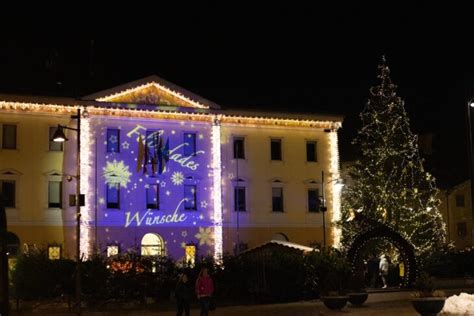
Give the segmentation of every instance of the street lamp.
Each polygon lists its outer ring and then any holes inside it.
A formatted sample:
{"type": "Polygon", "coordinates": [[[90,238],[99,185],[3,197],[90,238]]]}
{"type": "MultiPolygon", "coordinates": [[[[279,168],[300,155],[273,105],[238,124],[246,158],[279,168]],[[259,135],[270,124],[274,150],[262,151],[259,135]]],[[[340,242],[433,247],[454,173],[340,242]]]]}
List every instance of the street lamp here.
{"type": "Polygon", "coordinates": [[[76,146],[77,144],[76,175],[76,196],[75,200],[76,212],[76,268],[75,281],[76,295],[77,315],[81,315],[81,268],[80,245],[80,223],[81,219],[80,200],[80,163],[81,165],[80,156],[80,150],[81,128],[81,111],[79,107],[77,110],[77,114],[70,117],[77,120],[77,128],[72,128],[65,126],[59,125],[53,136],[52,141],[57,142],[64,142],[68,140],[64,133],[64,129],[76,131],[77,133],[77,139],[76,146]]]}
{"type": "Polygon", "coordinates": [[[469,155],[469,167],[470,177],[471,199],[471,216],[472,216],[471,220],[472,224],[471,231],[471,245],[473,241],[472,238],[472,232],[474,229],[474,209],[473,205],[474,201],[474,162],[472,138],[471,114],[471,109],[474,108],[474,100],[471,99],[467,104],[468,129],[469,149],[468,151],[469,155]]]}

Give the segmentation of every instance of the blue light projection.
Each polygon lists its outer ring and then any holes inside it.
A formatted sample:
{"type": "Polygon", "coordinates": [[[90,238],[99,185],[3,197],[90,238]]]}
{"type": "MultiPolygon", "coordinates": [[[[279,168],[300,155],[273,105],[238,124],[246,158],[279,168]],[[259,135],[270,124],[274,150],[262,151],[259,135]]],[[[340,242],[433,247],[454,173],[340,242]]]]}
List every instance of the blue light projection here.
{"type": "Polygon", "coordinates": [[[96,140],[95,167],[98,173],[91,186],[95,187],[97,196],[97,209],[98,243],[102,250],[109,244],[119,244],[122,251],[132,248],[139,248],[141,239],[147,233],[159,234],[165,242],[166,254],[178,260],[184,257],[184,245],[189,244],[196,244],[199,255],[214,254],[214,230],[213,190],[213,173],[211,151],[211,124],[205,122],[144,120],[91,118],[91,128],[94,132],[96,140]],[[119,187],[119,207],[115,209],[107,209],[107,186],[119,187]],[[159,195],[154,203],[147,203],[147,190],[151,186],[158,189],[159,195]],[[120,146],[119,150],[111,151],[109,141],[119,142],[120,146]],[[109,131],[117,128],[119,134],[112,138],[109,131]],[[157,205],[153,208],[146,208],[151,205],[157,205]]]}

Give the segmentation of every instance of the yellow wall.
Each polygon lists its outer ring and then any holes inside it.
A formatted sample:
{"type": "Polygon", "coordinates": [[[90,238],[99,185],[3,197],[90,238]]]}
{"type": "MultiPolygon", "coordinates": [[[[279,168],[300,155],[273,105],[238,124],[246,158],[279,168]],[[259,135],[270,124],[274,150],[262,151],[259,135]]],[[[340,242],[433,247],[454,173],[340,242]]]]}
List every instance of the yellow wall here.
{"type": "Polygon", "coordinates": [[[331,244],[330,231],[332,212],[332,199],[329,195],[332,183],[326,184],[331,180],[330,165],[329,134],[320,129],[312,128],[247,126],[229,125],[223,124],[221,138],[222,143],[223,189],[224,252],[231,252],[237,237],[237,214],[239,223],[240,241],[246,243],[251,247],[270,240],[275,233],[283,233],[289,237],[289,241],[307,245],[315,241],[322,243],[322,213],[308,213],[307,191],[309,187],[308,182],[312,180],[317,181],[317,186],[321,195],[321,170],[325,172],[325,188],[328,211],[326,215],[327,245],[331,244]],[[234,187],[238,165],[238,177],[245,180],[247,207],[247,211],[238,213],[234,211],[234,187]],[[272,181],[277,179],[282,181],[283,191],[284,209],[283,213],[272,212],[272,181]],[[245,160],[233,160],[233,140],[234,136],[245,137],[245,160]],[[272,161],[270,154],[270,142],[272,138],[280,138],[282,142],[282,161],[272,161]],[[317,141],[317,162],[307,162],[306,153],[306,140],[317,141]]]}
{"type": "Polygon", "coordinates": [[[461,249],[473,246],[472,233],[472,216],[471,209],[472,211],[471,200],[470,181],[466,181],[450,189],[447,194],[445,190],[440,191],[439,197],[441,201],[440,210],[442,212],[443,218],[446,224],[447,238],[453,241],[456,248],[461,249]],[[466,223],[467,228],[467,232],[465,236],[461,236],[458,231],[458,223],[466,223]],[[460,195],[464,196],[464,206],[456,206],[456,196],[460,195]]]}
{"type": "Polygon", "coordinates": [[[63,231],[62,209],[48,209],[48,185],[49,173],[54,172],[62,173],[63,156],[62,152],[49,151],[49,127],[68,123],[69,118],[64,116],[26,113],[8,113],[2,112],[0,116],[0,124],[17,124],[17,149],[12,150],[0,148],[0,179],[12,179],[16,181],[16,208],[7,208],[8,230],[14,233],[19,237],[21,246],[25,243],[43,245],[54,242],[62,244],[64,239],[63,231]],[[4,175],[9,171],[17,175],[4,175]]]}

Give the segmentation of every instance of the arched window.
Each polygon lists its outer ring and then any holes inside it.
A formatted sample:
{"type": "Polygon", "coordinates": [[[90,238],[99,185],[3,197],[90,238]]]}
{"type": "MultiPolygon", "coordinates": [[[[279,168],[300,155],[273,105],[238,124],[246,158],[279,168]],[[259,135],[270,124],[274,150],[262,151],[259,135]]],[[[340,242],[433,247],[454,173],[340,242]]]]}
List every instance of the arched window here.
{"type": "Polygon", "coordinates": [[[277,233],[272,236],[272,240],[285,241],[289,241],[289,239],[286,234],[282,233],[277,233]]]}
{"type": "Polygon", "coordinates": [[[146,256],[161,256],[165,255],[165,245],[163,239],[160,235],[153,233],[148,233],[143,236],[141,243],[141,255],[146,256]]]}

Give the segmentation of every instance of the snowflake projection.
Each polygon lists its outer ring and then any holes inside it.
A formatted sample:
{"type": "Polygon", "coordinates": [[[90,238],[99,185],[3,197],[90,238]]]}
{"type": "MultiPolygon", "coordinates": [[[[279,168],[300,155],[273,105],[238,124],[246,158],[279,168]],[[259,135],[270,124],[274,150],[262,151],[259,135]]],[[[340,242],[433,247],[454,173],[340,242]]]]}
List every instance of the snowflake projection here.
{"type": "Polygon", "coordinates": [[[178,172],[174,172],[171,178],[172,182],[175,186],[182,185],[184,181],[184,176],[182,172],[176,171],[178,172]]]}
{"type": "Polygon", "coordinates": [[[200,220],[203,220],[204,219],[204,215],[202,214],[200,214],[199,217],[200,220]]]}
{"type": "Polygon", "coordinates": [[[103,167],[103,175],[105,178],[105,183],[109,184],[109,186],[118,184],[122,187],[126,188],[127,184],[130,180],[131,173],[129,170],[129,166],[125,165],[123,161],[118,162],[115,160],[112,162],[107,162],[105,167],[103,167]]]}
{"type": "Polygon", "coordinates": [[[201,201],[201,203],[200,204],[202,208],[207,208],[208,204],[206,201],[201,201]]]}
{"type": "Polygon", "coordinates": [[[150,186],[149,184],[145,184],[144,186],[147,190],[150,186]]]}
{"type": "Polygon", "coordinates": [[[170,194],[172,193],[168,190],[164,193],[168,196],[172,195],[170,194]]]}
{"type": "Polygon", "coordinates": [[[214,244],[214,240],[212,228],[207,228],[199,227],[199,233],[198,233],[194,236],[199,240],[199,244],[200,246],[205,245],[211,246],[214,244]]]}
{"type": "Polygon", "coordinates": [[[182,237],[187,237],[188,234],[187,231],[182,231],[181,233],[182,237]]]}
{"type": "Polygon", "coordinates": [[[122,148],[125,149],[129,149],[130,144],[126,141],[125,140],[122,144],[122,148]]]}
{"type": "Polygon", "coordinates": [[[171,134],[175,135],[173,134],[176,134],[176,132],[177,131],[173,130],[172,129],[171,134]]]}
{"type": "Polygon", "coordinates": [[[204,140],[204,135],[202,134],[200,134],[199,133],[198,138],[202,140],[203,138],[204,140]]]}
{"type": "Polygon", "coordinates": [[[234,174],[233,173],[229,173],[228,176],[229,179],[234,179],[234,174]]]}
{"type": "Polygon", "coordinates": [[[103,205],[104,203],[105,205],[105,199],[103,198],[99,198],[99,204],[103,205]]]}
{"type": "Polygon", "coordinates": [[[164,188],[166,186],[166,182],[165,181],[161,181],[160,186],[164,188]]]}
{"type": "Polygon", "coordinates": [[[117,140],[117,136],[113,135],[112,134],[109,138],[109,141],[112,143],[116,143],[118,139],[117,140]]]}
{"type": "Polygon", "coordinates": [[[181,243],[181,248],[186,248],[186,243],[184,242],[181,243]]]}

